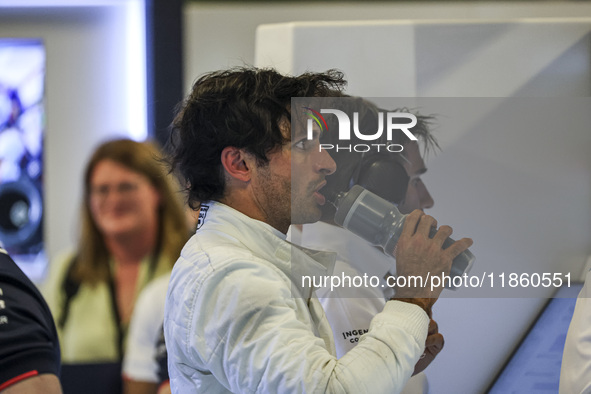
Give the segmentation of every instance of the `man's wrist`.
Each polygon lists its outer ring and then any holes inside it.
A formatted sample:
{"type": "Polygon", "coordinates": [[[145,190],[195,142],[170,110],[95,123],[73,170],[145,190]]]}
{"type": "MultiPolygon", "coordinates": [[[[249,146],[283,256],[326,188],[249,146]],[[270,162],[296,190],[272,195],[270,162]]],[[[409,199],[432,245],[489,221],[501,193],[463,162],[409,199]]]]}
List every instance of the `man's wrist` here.
{"type": "Polygon", "coordinates": [[[425,311],[429,317],[430,319],[432,316],[432,311],[433,299],[427,298],[403,298],[394,296],[389,300],[405,302],[416,305],[425,311]]]}

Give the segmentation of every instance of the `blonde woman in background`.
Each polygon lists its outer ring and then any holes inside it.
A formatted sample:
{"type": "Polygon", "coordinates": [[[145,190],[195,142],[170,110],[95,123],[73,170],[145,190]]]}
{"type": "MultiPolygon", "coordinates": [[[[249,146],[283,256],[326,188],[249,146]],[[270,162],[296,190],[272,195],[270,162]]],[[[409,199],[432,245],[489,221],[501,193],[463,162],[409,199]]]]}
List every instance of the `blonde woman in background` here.
{"type": "Polygon", "coordinates": [[[127,329],[138,293],[152,280],[169,273],[188,237],[187,223],[179,192],[179,187],[167,173],[161,161],[161,152],[154,144],[122,139],[103,143],[93,154],[86,168],[84,179],[84,201],[82,205],[82,228],[76,252],[52,264],[45,288],[45,294],[57,324],[64,364],[73,363],[92,363],[121,362],[127,329]]]}

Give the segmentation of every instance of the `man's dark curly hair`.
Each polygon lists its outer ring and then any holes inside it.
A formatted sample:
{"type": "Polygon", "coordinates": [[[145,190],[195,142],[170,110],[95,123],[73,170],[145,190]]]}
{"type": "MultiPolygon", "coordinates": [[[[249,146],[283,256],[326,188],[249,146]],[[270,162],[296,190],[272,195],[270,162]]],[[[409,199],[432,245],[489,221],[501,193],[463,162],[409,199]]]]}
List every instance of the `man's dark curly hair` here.
{"type": "Polygon", "coordinates": [[[221,162],[221,153],[224,148],[230,146],[245,150],[254,155],[259,165],[264,165],[268,163],[267,153],[289,141],[290,136],[283,134],[280,125],[284,122],[290,123],[290,105],[292,97],[317,97],[330,96],[341,90],[346,83],[341,72],[334,70],[330,70],[324,73],[306,73],[296,77],[280,75],[276,70],[243,67],[209,73],[198,79],[193,86],[190,94],[180,105],[176,116],[173,121],[169,146],[171,166],[187,187],[189,205],[194,209],[202,202],[221,199],[224,195],[225,189],[224,171],[221,162]]]}

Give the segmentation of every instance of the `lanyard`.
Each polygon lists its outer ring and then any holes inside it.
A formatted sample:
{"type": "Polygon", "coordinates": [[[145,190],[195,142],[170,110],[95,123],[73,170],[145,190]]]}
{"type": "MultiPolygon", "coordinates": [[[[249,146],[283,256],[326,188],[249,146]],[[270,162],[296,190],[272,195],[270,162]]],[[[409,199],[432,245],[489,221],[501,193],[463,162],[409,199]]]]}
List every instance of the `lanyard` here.
{"type": "MultiPolygon", "coordinates": [[[[117,351],[119,361],[123,361],[123,344],[124,332],[122,326],[122,321],[117,299],[117,292],[114,278],[114,274],[109,264],[109,275],[108,286],[110,295],[111,309],[117,332],[117,351]]],[[[159,253],[154,253],[151,258],[148,269],[148,273],[146,283],[152,280],[155,272],[159,253]]]]}

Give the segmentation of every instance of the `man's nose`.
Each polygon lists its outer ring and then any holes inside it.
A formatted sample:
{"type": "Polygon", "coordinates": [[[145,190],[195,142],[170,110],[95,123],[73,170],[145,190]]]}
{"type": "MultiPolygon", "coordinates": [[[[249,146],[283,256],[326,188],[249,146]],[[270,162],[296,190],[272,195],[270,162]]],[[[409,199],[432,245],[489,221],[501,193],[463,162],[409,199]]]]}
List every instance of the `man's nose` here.
{"type": "Polygon", "coordinates": [[[316,170],[323,173],[327,175],[333,174],[336,170],[336,163],[326,150],[319,149],[316,165],[316,170]]]}
{"type": "Polygon", "coordinates": [[[433,207],[434,205],[434,201],[432,197],[424,184],[421,184],[421,186],[419,189],[419,198],[421,209],[428,209],[433,207]]]}

